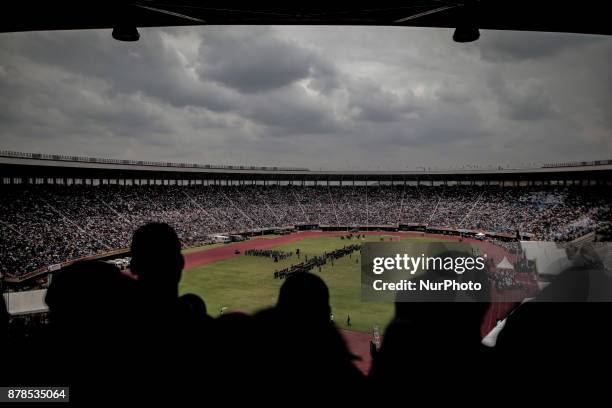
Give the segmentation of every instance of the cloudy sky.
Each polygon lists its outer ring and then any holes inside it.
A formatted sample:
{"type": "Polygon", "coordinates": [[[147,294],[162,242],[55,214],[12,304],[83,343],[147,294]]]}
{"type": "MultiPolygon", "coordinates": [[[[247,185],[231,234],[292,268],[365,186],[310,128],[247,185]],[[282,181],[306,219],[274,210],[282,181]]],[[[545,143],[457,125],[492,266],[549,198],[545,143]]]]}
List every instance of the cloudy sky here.
{"type": "Polygon", "coordinates": [[[450,29],[357,27],[210,27],[141,29],[141,41],[132,44],[112,40],[110,30],[0,34],[0,149],[135,159],[224,164],[303,166],[313,169],[414,169],[419,167],[542,163],[558,161],[612,159],[612,37],[561,34],[482,31],[480,40],[466,45],[452,42],[450,29]]]}

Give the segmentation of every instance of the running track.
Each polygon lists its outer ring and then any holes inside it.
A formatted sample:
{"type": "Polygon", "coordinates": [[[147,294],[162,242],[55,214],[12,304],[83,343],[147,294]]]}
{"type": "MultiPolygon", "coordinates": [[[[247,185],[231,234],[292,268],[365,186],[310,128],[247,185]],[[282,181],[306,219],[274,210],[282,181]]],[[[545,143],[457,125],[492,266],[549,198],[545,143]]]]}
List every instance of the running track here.
{"type": "MultiPolygon", "coordinates": [[[[248,249],[264,249],[286,244],[310,238],[347,235],[347,232],[337,231],[333,232],[313,231],[304,231],[273,238],[255,238],[245,241],[227,244],[220,247],[193,252],[185,254],[185,269],[191,268],[216,262],[238,256],[234,252],[237,248],[242,253],[248,249]]],[[[343,334],[352,353],[361,358],[354,364],[365,373],[369,371],[371,360],[369,349],[370,334],[366,333],[342,330],[343,334]]],[[[498,318],[503,319],[516,306],[518,302],[493,302],[484,319],[481,328],[481,333],[483,337],[491,331],[496,324],[498,318]]],[[[506,256],[512,264],[516,259],[500,247],[485,241],[481,241],[471,238],[463,238],[464,242],[474,244],[482,248],[484,252],[498,264],[506,256]]],[[[459,237],[453,236],[415,232],[395,232],[367,231],[358,234],[373,235],[384,235],[398,237],[408,236],[427,237],[454,241],[458,241],[459,237]]]]}

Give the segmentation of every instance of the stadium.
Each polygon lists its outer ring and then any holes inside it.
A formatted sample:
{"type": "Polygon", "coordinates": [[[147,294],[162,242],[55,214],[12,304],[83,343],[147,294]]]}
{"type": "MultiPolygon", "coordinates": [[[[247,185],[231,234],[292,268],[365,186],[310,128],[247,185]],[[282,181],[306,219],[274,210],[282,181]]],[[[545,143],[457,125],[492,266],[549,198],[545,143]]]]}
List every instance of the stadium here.
{"type": "MultiPolygon", "coordinates": [[[[0,158],[0,174],[2,182],[2,278],[6,290],[22,293],[5,294],[10,312],[15,313],[14,319],[45,319],[44,290],[53,273],[79,260],[102,259],[129,270],[129,264],[113,260],[129,259],[132,234],[140,226],[150,222],[164,222],[175,228],[183,246],[186,262],[180,291],[204,296],[212,315],[239,310],[251,313],[273,305],[282,280],[277,276],[299,268],[304,259],[293,253],[299,248],[303,257],[318,257],[351,244],[389,240],[465,240],[476,246],[487,246],[497,265],[505,258],[517,262],[516,248],[520,239],[583,243],[610,239],[612,161],[553,164],[536,168],[457,171],[388,172],[326,172],[295,168],[253,168],[118,160],[3,151],[0,158]],[[226,237],[228,242],[214,242],[218,236],[226,237]]],[[[358,253],[304,269],[319,273],[330,287],[331,303],[339,327],[347,330],[353,348],[365,356],[362,369],[369,369],[367,346],[374,328],[384,328],[392,317],[392,305],[361,303],[358,253]]],[[[494,304],[480,330],[484,338],[514,305],[512,301],[494,304]]]]}
{"type": "Polygon", "coordinates": [[[363,231],[416,231],[471,236],[482,233],[499,243],[523,238],[550,241],[569,241],[600,236],[609,230],[611,161],[572,163],[529,169],[506,169],[463,171],[411,172],[326,172],[303,169],[224,167],[176,163],[134,162],[96,158],[33,154],[3,151],[0,155],[4,213],[2,223],[3,237],[14,235],[25,240],[6,239],[3,244],[2,274],[13,280],[26,280],[46,272],[55,265],[86,257],[101,256],[127,249],[133,232],[138,226],[151,221],[167,222],[176,229],[185,248],[209,243],[219,234],[253,236],[286,230],[363,231]],[[51,236],[63,237],[55,241],[51,236]]]}
{"type": "Polygon", "coordinates": [[[612,305],[612,126],[610,26],[598,4],[554,5],[509,1],[434,1],[370,4],[223,5],[189,0],[165,2],[147,1],[77,4],[59,1],[49,5],[17,4],[0,17],[0,93],[7,102],[0,111],[0,335],[1,362],[0,402],[25,401],[171,403],[190,399],[208,405],[383,404],[396,397],[403,405],[426,398],[426,403],[496,401],[556,395],[558,391],[578,391],[583,402],[600,390],[601,371],[610,365],[608,322],[612,305]]]}

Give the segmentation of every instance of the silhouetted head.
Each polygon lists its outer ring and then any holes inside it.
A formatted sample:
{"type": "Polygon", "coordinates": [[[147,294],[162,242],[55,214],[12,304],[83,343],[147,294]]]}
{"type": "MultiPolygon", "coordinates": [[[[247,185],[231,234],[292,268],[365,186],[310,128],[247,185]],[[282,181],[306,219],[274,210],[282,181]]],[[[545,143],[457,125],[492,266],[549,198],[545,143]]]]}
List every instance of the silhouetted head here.
{"type": "Polygon", "coordinates": [[[184,260],[181,250],[181,243],[174,229],[165,223],[149,223],[137,229],[133,236],[131,248],[132,255],[130,269],[138,278],[139,285],[146,291],[157,296],[168,296],[175,299],[178,295],[178,285],[184,265],[184,260]]]}
{"type": "Polygon", "coordinates": [[[186,294],[178,297],[178,315],[184,328],[188,330],[199,330],[205,328],[202,326],[209,324],[212,319],[207,313],[207,308],[203,299],[199,296],[195,294],[186,294]]]}
{"type": "Polygon", "coordinates": [[[195,294],[189,293],[179,297],[179,304],[181,309],[193,315],[198,315],[203,316],[207,315],[207,308],[205,303],[203,299],[199,296],[195,294]]]}
{"type": "Polygon", "coordinates": [[[294,275],[290,277],[285,281],[280,290],[277,306],[278,310],[288,317],[302,321],[306,321],[314,323],[325,323],[329,322],[331,309],[329,305],[329,291],[327,286],[321,278],[313,273],[303,272],[294,275]]]}
{"type": "Polygon", "coordinates": [[[45,300],[49,308],[51,323],[54,328],[65,334],[77,332],[84,333],[88,330],[102,331],[108,329],[116,330],[119,323],[123,320],[130,309],[128,303],[132,295],[133,282],[123,275],[118,268],[108,263],[99,261],[83,261],[68,266],[55,273],[46,295],[45,300]]]}

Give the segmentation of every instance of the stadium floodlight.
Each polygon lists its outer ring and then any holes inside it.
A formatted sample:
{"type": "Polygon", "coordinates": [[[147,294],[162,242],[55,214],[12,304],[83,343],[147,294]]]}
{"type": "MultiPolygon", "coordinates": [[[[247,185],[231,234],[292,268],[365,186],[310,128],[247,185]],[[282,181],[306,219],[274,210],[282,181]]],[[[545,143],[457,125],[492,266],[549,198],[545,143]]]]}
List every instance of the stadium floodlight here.
{"type": "Polygon", "coordinates": [[[138,41],[140,37],[138,30],[135,26],[127,25],[120,25],[113,28],[112,35],[113,38],[119,41],[131,42],[138,41]]]}
{"type": "Polygon", "coordinates": [[[453,41],[461,43],[472,42],[478,40],[480,36],[479,29],[474,26],[462,26],[456,28],[453,35],[453,41]]]}

